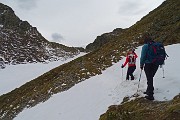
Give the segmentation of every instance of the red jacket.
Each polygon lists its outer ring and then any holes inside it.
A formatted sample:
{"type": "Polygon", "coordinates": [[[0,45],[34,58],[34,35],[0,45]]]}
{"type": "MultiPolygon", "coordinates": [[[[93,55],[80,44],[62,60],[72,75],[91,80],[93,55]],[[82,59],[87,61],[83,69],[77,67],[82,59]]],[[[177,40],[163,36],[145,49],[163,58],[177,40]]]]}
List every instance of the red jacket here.
{"type": "Polygon", "coordinates": [[[129,67],[132,66],[136,66],[136,58],[138,57],[136,53],[134,52],[135,53],[130,53],[126,56],[126,60],[124,64],[122,65],[125,66],[126,66],[127,62],[129,67]]]}

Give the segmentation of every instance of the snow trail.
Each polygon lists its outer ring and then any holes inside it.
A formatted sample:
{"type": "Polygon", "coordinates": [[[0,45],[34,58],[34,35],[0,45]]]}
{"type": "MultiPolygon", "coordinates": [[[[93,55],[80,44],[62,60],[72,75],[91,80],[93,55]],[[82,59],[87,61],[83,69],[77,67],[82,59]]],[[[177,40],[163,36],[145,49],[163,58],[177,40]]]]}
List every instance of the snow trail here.
{"type": "MultiPolygon", "coordinates": [[[[139,63],[141,47],[137,47],[139,48],[135,51],[138,55],[137,63],[137,67],[135,73],[135,80],[131,81],[125,81],[126,73],[126,68],[123,69],[123,80],[122,77],[122,70],[121,66],[125,59],[123,59],[117,63],[103,71],[101,75],[94,76],[76,85],[68,90],[54,95],[47,101],[39,104],[32,108],[25,110],[18,115],[14,120],[69,120],[98,120],[101,114],[103,114],[107,110],[110,105],[120,104],[125,96],[131,96],[137,92],[138,85],[139,81],[140,72],[139,63]]],[[[164,67],[165,78],[163,78],[162,68],[159,68],[155,76],[154,81],[155,92],[154,96],[156,101],[171,100],[175,96],[180,93],[180,80],[179,82],[180,76],[179,77],[180,66],[179,60],[180,58],[180,54],[177,53],[177,51],[180,51],[180,44],[176,44],[174,45],[170,45],[166,47],[167,54],[170,56],[166,61],[166,65],[164,67]]],[[[139,94],[143,97],[142,91],[145,91],[147,86],[146,83],[146,78],[143,70],[139,88],[140,93],[139,94]]]]}

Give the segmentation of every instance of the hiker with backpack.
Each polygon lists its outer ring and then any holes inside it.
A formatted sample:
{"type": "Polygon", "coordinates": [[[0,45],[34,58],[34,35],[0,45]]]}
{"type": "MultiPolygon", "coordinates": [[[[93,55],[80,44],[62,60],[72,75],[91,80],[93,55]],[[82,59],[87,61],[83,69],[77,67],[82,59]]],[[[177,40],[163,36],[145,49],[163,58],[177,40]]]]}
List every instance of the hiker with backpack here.
{"type": "Polygon", "coordinates": [[[164,63],[164,61],[167,54],[166,53],[163,45],[161,44],[163,43],[155,42],[154,42],[149,34],[145,34],[147,35],[144,35],[144,44],[142,48],[140,62],[140,67],[142,71],[144,67],[145,74],[147,79],[147,88],[145,92],[143,93],[146,94],[145,98],[149,100],[154,100],[154,96],[153,95],[154,93],[153,78],[155,75],[158,69],[159,65],[165,64],[164,63]]]}
{"type": "Polygon", "coordinates": [[[126,78],[126,80],[129,80],[129,76],[131,76],[131,80],[135,80],[134,79],[133,71],[134,72],[136,68],[136,58],[138,57],[136,53],[135,54],[135,49],[131,49],[127,54],[125,63],[120,67],[123,68],[124,68],[128,62],[128,68],[126,78]]]}

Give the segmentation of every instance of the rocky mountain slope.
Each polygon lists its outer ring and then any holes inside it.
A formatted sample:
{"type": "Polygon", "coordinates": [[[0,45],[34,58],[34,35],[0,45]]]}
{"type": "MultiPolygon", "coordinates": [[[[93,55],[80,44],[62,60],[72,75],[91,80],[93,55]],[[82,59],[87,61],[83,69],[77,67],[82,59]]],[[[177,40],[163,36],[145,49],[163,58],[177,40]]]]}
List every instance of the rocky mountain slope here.
{"type": "MultiPolygon", "coordinates": [[[[180,10],[179,5],[180,5],[179,1],[175,0],[166,0],[164,3],[144,17],[134,25],[127,29],[123,29],[119,28],[109,33],[102,34],[102,35],[97,37],[95,41],[86,46],[86,50],[88,51],[92,51],[98,49],[104,45],[109,42],[119,42],[123,41],[132,42],[138,42],[141,44],[143,43],[142,39],[142,35],[146,32],[150,33],[155,41],[159,41],[164,43],[165,45],[170,44],[179,43],[180,41],[180,32],[179,34],[180,28],[180,15],[179,17],[180,10]]],[[[117,45],[114,46],[118,46],[118,43],[117,45]]],[[[112,44],[114,43],[109,43],[112,44]]]]}
{"type": "Polygon", "coordinates": [[[97,37],[94,42],[87,45],[85,49],[88,53],[89,52],[97,49],[101,47],[105,44],[109,42],[113,42],[113,41],[116,37],[120,36],[124,33],[125,29],[119,28],[116,29],[109,33],[105,33],[100,36],[97,36],[97,37]]]}
{"type": "Polygon", "coordinates": [[[121,32],[114,35],[114,33],[110,33],[113,37],[106,40],[110,41],[99,45],[89,50],[93,52],[91,52],[68,63],[62,65],[48,72],[33,80],[14,90],[9,93],[0,96],[0,113],[1,119],[11,119],[15,117],[21,111],[26,108],[32,107],[36,105],[41,102],[48,100],[53,94],[67,90],[76,84],[98,74],[101,74],[103,70],[104,70],[110,66],[115,62],[118,62],[121,58],[130,48],[138,46],[142,44],[142,35],[148,31],[156,41],[162,41],[166,44],[174,44],[180,42],[179,36],[180,20],[180,10],[179,8],[180,4],[180,0],[166,0],[163,4],[143,18],[134,25],[127,29],[121,32]]]}
{"type": "Polygon", "coordinates": [[[75,48],[71,47],[69,47],[59,44],[47,41],[38,31],[36,27],[32,27],[27,21],[23,21],[21,20],[15,15],[13,10],[9,7],[0,3],[0,56],[4,58],[8,64],[20,64],[30,62],[39,62],[52,61],[60,59],[66,59],[75,55],[79,54],[79,50],[75,48]]]}

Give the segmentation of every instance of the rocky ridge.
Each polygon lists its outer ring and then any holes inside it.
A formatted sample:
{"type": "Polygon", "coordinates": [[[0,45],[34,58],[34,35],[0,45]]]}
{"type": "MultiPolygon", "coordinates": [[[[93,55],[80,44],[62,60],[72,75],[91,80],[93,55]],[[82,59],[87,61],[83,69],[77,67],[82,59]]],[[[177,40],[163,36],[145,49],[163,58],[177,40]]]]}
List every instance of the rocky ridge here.
{"type": "Polygon", "coordinates": [[[19,64],[37,62],[43,62],[59,60],[64,60],[68,58],[72,57],[78,54],[79,54],[79,50],[73,47],[68,47],[60,44],[47,41],[38,31],[36,27],[32,27],[27,21],[23,21],[19,19],[11,8],[1,3],[0,4],[0,52],[0,56],[4,58],[8,64],[19,64]]]}

